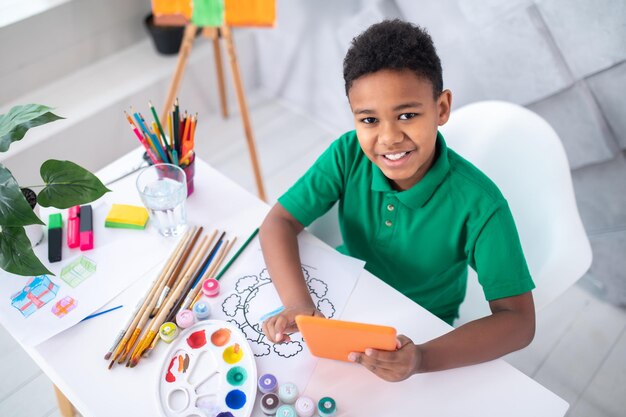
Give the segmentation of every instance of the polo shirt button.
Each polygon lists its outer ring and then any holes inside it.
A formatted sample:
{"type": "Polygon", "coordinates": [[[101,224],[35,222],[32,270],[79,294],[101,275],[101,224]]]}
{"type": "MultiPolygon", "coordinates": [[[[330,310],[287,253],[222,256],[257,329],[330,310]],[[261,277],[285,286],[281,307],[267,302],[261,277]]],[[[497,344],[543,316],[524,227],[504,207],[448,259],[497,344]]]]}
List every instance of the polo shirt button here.
{"type": "Polygon", "coordinates": [[[392,221],[390,220],[386,220],[385,223],[385,225],[389,227],[392,226],[392,221]]]}
{"type": "Polygon", "coordinates": [[[389,211],[393,211],[395,209],[394,205],[390,204],[387,205],[387,210],[389,211]]]}

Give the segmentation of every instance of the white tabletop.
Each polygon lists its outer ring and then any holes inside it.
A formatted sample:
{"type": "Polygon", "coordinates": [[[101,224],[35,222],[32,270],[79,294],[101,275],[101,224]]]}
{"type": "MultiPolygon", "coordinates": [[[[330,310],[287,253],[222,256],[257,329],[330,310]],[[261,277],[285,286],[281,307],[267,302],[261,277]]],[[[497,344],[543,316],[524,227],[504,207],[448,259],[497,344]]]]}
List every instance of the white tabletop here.
{"type": "MultiPolygon", "coordinates": [[[[386,383],[358,365],[320,359],[304,393],[315,399],[328,395],[337,400],[339,416],[386,416],[390,415],[459,416],[563,416],[568,408],[567,403],[502,360],[448,371],[419,375],[399,383],[386,383]]],[[[103,358],[128,314],[128,309],[120,309],[77,325],[33,348],[25,348],[41,368],[84,416],[118,416],[151,417],[159,415],[156,383],[167,347],[160,344],[151,356],[131,370],[118,365],[109,371],[103,358]]],[[[205,230],[222,229],[240,237],[236,249],[250,232],[259,225],[269,209],[267,205],[198,159],[195,178],[196,191],[189,197],[187,205],[190,223],[204,226],[205,230]]],[[[348,320],[389,324],[419,343],[451,330],[449,326],[364,270],[360,277],[341,318],[348,320]]],[[[134,185],[135,175],[131,175],[109,186],[114,191],[107,196],[109,202],[140,203],[134,185]]],[[[150,285],[153,275],[147,274],[108,304],[134,306],[150,285]]],[[[105,181],[137,163],[138,155],[135,151],[98,173],[105,181]]],[[[255,409],[252,415],[263,416],[259,409],[255,409]]],[[[324,245],[311,236],[309,241],[324,245]]]]}

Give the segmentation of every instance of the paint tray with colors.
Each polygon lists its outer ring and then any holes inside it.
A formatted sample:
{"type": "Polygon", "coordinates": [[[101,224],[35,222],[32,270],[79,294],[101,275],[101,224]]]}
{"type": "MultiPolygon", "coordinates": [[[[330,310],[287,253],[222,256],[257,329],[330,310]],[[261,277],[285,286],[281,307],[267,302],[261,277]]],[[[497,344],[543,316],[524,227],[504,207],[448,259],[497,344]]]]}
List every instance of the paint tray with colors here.
{"type": "Polygon", "coordinates": [[[186,329],[172,342],[159,376],[158,391],[160,407],[166,417],[206,417],[221,416],[248,417],[252,414],[256,393],[256,365],[253,353],[243,333],[233,324],[218,320],[204,320],[186,329]]]}

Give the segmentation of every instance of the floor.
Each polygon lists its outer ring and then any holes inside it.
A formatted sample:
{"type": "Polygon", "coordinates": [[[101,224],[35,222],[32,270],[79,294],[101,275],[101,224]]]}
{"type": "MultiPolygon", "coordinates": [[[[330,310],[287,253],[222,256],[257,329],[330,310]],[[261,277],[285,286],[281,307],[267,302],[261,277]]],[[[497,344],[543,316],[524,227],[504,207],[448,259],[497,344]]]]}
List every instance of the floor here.
{"type": "MultiPolygon", "coordinates": [[[[506,358],[510,363],[570,403],[569,417],[623,417],[626,406],[626,311],[614,306],[595,295],[594,280],[584,276],[579,282],[553,303],[538,314],[538,326],[535,340],[529,347],[506,358]]],[[[278,101],[264,100],[251,104],[251,116],[269,200],[273,202],[315,159],[328,145],[336,135],[278,101]]],[[[38,417],[59,416],[51,383],[32,361],[4,330],[0,328],[0,375],[4,376],[0,381],[0,417],[38,417]]],[[[207,139],[196,144],[199,156],[252,192],[255,188],[240,120],[236,116],[224,121],[216,114],[198,127],[196,137],[207,139]]]]}

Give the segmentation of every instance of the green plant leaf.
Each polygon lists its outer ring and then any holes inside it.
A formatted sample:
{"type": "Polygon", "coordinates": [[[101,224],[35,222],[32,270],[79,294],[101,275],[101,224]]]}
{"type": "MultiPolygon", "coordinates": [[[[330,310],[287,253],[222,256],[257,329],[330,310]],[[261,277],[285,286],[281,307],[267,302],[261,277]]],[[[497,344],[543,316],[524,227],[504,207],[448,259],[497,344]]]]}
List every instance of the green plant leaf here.
{"type": "Polygon", "coordinates": [[[23,227],[2,227],[0,234],[0,268],[10,273],[25,276],[33,276],[45,274],[53,275],[41,262],[34,253],[30,242],[23,227]]]}
{"type": "Polygon", "coordinates": [[[99,198],[109,191],[96,176],[87,170],[70,161],[48,160],[43,163],[40,169],[41,176],[46,185],[38,195],[38,203],[43,207],[55,207],[60,209],[64,209],[77,205],[89,203],[99,198]]]}
{"type": "Polygon", "coordinates": [[[44,224],[36,215],[22,193],[19,186],[9,170],[0,164],[0,225],[5,226],[11,226],[15,227],[33,224],[44,224]]]}
{"type": "Polygon", "coordinates": [[[42,125],[54,121],[58,120],[63,118],[50,112],[51,108],[40,104],[27,104],[12,107],[9,112],[0,116],[0,152],[5,152],[13,142],[21,140],[30,128],[42,125]]]}

